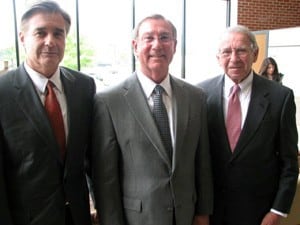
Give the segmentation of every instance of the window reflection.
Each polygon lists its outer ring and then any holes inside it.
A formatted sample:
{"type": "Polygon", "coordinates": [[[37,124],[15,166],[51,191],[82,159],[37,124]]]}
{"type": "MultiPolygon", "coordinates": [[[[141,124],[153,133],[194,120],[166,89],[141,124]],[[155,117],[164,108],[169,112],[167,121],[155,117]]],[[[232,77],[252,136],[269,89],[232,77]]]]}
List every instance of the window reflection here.
{"type": "MultiPolygon", "coordinates": [[[[65,56],[62,65],[75,69],[79,68],[77,57],[77,32],[79,33],[79,46],[80,54],[79,58],[81,71],[88,74],[94,78],[97,84],[98,90],[117,83],[131,74],[133,66],[133,56],[131,47],[131,43],[133,24],[133,17],[136,23],[148,15],[159,13],[171,20],[177,28],[178,35],[177,40],[177,49],[170,67],[170,73],[175,76],[182,77],[182,64],[185,63],[185,78],[189,81],[198,81],[215,74],[219,67],[216,64],[214,44],[217,32],[225,27],[226,9],[226,1],[211,1],[202,3],[196,0],[187,1],[186,6],[186,40],[185,45],[182,45],[183,17],[183,7],[182,0],[154,0],[150,1],[146,0],[135,0],[135,15],[133,16],[133,0],[112,0],[108,1],[78,0],[78,16],[79,23],[77,24],[76,4],[76,0],[55,0],[71,15],[72,21],[71,29],[67,39],[65,56]],[[205,65],[199,69],[199,64],[205,65]],[[207,15],[207,11],[213,12],[207,15]]],[[[11,0],[1,0],[0,15],[0,25],[6,32],[1,34],[0,49],[0,71],[3,60],[9,61],[10,68],[17,67],[14,29],[13,4],[11,0]]],[[[16,0],[17,23],[19,27],[20,18],[26,7],[36,0],[16,0]]],[[[19,44],[20,63],[24,58],[24,51],[21,45],[19,44]]],[[[137,69],[139,65],[135,65],[137,69]]]]}
{"type": "MultiPolygon", "coordinates": [[[[83,41],[80,45],[80,49],[88,48],[93,51],[93,59],[89,64],[83,65],[81,70],[95,78],[98,90],[117,83],[118,82],[131,74],[132,68],[131,38],[132,24],[132,0],[112,0],[108,1],[104,4],[98,3],[96,5],[94,0],[79,0],[79,17],[80,37],[83,41]]],[[[85,56],[86,52],[81,51],[81,59],[85,56]]]]}
{"type": "Polygon", "coordinates": [[[2,0],[1,2],[0,13],[0,25],[1,29],[0,54],[0,71],[1,71],[8,68],[5,67],[11,68],[16,66],[16,58],[15,37],[14,26],[13,9],[13,5],[11,0],[2,0]]]}

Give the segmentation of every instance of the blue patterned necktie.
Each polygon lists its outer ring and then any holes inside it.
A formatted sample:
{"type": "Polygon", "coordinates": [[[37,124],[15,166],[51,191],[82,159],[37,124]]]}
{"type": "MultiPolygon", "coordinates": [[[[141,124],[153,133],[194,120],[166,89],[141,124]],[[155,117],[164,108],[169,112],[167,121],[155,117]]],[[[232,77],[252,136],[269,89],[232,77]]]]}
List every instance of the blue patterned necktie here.
{"type": "Polygon", "coordinates": [[[157,85],[156,86],[153,92],[153,104],[154,102],[153,109],[153,115],[160,133],[161,137],[161,138],[171,160],[172,158],[172,144],[170,130],[169,121],[167,111],[162,98],[164,90],[163,86],[157,85]]]}

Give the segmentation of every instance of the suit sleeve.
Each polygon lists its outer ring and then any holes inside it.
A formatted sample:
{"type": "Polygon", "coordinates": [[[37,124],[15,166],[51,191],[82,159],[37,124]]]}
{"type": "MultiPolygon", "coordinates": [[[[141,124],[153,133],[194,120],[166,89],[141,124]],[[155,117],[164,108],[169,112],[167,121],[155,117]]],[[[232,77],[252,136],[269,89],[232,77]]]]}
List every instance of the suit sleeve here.
{"type": "Polygon", "coordinates": [[[96,208],[97,210],[101,225],[123,225],[124,221],[122,203],[120,190],[119,169],[119,164],[118,160],[119,156],[119,149],[117,140],[109,110],[103,98],[99,94],[95,99],[93,120],[92,149],[92,157],[91,162],[93,187],[94,191],[96,208]]]}
{"type": "Polygon", "coordinates": [[[203,95],[200,102],[197,104],[200,104],[202,114],[201,115],[201,123],[198,125],[201,127],[201,131],[199,139],[198,148],[196,155],[196,187],[197,191],[196,214],[199,215],[211,215],[213,210],[213,186],[211,166],[211,160],[209,146],[209,142],[207,122],[207,116],[206,97],[203,95]]]}
{"type": "Polygon", "coordinates": [[[281,113],[280,124],[280,150],[279,154],[281,165],[281,171],[278,191],[275,198],[272,208],[281,212],[285,213],[289,212],[292,204],[296,189],[297,183],[297,179],[299,171],[297,159],[297,153],[298,149],[297,145],[298,139],[295,114],[296,116],[296,109],[293,92],[290,90],[286,96],[282,109],[281,113]]]}
{"type": "Polygon", "coordinates": [[[12,222],[12,221],[8,204],[7,193],[7,188],[5,180],[5,167],[4,163],[5,161],[4,157],[5,149],[5,145],[4,140],[2,126],[0,129],[0,218],[1,224],[10,225],[14,224],[12,222]]]}

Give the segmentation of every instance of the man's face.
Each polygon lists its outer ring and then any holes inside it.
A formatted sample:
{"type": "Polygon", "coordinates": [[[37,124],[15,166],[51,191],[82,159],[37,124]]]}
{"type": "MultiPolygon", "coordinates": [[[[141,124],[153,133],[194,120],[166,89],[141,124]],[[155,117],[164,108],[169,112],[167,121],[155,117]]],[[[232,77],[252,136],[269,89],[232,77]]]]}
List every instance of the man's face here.
{"type": "Polygon", "coordinates": [[[56,70],[64,55],[66,35],[66,30],[64,18],[59,14],[41,13],[37,13],[30,18],[27,22],[22,30],[19,35],[21,41],[25,49],[26,55],[26,61],[31,68],[44,75],[50,77],[56,70]]]}
{"type": "Polygon", "coordinates": [[[220,65],[224,71],[234,82],[238,83],[245,79],[249,74],[252,68],[252,64],[257,60],[258,50],[254,51],[252,48],[250,41],[246,35],[241,33],[231,33],[224,39],[220,46],[219,52],[217,56],[218,61],[220,65]]]}
{"type": "Polygon", "coordinates": [[[162,81],[168,73],[168,67],[172,60],[174,54],[176,50],[176,41],[173,35],[171,26],[167,22],[163,20],[157,19],[149,19],[144,22],[140,27],[138,36],[136,40],[133,40],[133,47],[135,54],[139,61],[141,67],[141,71],[151,79],[158,83],[162,81]]]}

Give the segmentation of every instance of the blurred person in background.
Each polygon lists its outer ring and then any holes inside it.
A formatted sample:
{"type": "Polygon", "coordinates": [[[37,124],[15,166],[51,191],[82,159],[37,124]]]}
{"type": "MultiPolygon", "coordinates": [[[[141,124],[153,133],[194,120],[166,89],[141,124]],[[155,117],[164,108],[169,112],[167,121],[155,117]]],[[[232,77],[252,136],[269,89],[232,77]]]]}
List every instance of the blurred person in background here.
{"type": "Polygon", "coordinates": [[[282,84],[283,74],[281,73],[279,73],[278,66],[275,60],[271,57],[268,57],[264,59],[261,65],[261,67],[259,71],[259,75],[260,75],[268,79],[279,83],[282,84]]]}

